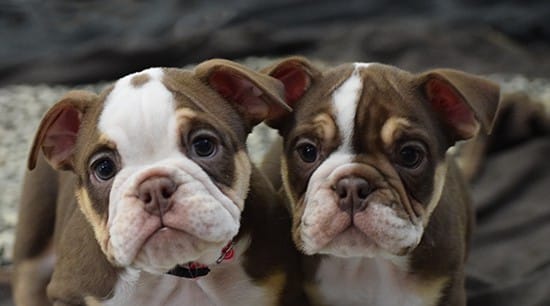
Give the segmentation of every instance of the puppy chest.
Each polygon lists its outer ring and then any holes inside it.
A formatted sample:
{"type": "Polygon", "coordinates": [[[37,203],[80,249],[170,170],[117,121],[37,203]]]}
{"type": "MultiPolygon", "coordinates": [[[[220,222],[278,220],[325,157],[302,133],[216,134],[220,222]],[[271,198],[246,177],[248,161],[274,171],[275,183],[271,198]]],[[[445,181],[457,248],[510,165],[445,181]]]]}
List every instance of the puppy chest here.
{"type": "Polygon", "coordinates": [[[266,287],[257,285],[244,271],[239,263],[232,263],[223,265],[211,267],[211,272],[206,276],[195,279],[180,278],[168,275],[157,275],[141,272],[124,272],[115,286],[114,294],[112,298],[102,303],[89,303],[89,305],[116,306],[148,306],[152,305],[175,306],[211,306],[234,305],[273,305],[276,298],[272,290],[266,287]]]}
{"type": "Polygon", "coordinates": [[[315,275],[314,283],[306,289],[310,295],[322,305],[353,306],[357,305],[390,306],[400,305],[405,306],[429,306],[436,305],[445,282],[444,280],[426,281],[415,279],[393,264],[383,259],[361,258],[341,258],[329,257],[322,260],[315,275]]]}
{"type": "Polygon", "coordinates": [[[128,283],[123,280],[119,280],[115,288],[115,292],[112,298],[102,303],[95,304],[90,302],[89,305],[115,306],[161,305],[171,306],[182,305],[212,306],[216,305],[200,287],[196,281],[180,279],[172,276],[142,276],[137,282],[132,284],[128,283]]]}

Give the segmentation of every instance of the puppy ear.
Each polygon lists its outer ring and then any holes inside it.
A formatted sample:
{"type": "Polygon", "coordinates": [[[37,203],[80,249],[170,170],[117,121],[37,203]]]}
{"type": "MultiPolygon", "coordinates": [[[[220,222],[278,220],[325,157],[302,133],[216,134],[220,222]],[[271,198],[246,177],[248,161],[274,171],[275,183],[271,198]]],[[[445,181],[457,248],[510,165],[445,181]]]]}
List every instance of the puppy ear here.
{"type": "Polygon", "coordinates": [[[228,60],[214,59],[199,64],[195,69],[195,74],[204,82],[216,91],[223,97],[234,104],[237,110],[247,121],[251,127],[262,121],[279,115],[279,113],[290,112],[291,108],[284,102],[284,87],[282,83],[276,79],[249,69],[244,66],[228,60]]]}
{"type": "Polygon", "coordinates": [[[74,151],[78,132],[80,128],[82,118],[88,104],[96,100],[97,96],[91,92],[81,91],[71,91],[64,96],[53,106],[49,110],[42,119],[32,145],[30,154],[28,160],[28,168],[31,170],[35,168],[38,154],[41,149],[47,161],[51,164],[53,168],[60,170],[68,170],[72,169],[72,158],[74,151]]]}
{"type": "MultiPolygon", "coordinates": [[[[294,107],[296,103],[307,91],[310,87],[314,79],[321,75],[321,72],[311,63],[306,58],[295,56],[286,58],[267,67],[262,69],[261,72],[271,76],[279,80],[284,84],[285,90],[285,97],[286,103],[292,107],[294,107]]],[[[280,112],[270,120],[265,122],[276,129],[288,114],[280,112]]]]}
{"type": "Polygon", "coordinates": [[[446,69],[439,69],[430,71],[420,76],[421,86],[427,99],[435,111],[446,125],[451,129],[451,133],[454,141],[468,139],[476,135],[481,125],[486,133],[490,133],[493,126],[499,103],[500,90],[497,84],[486,79],[477,76],[454,70],[446,69]]]}

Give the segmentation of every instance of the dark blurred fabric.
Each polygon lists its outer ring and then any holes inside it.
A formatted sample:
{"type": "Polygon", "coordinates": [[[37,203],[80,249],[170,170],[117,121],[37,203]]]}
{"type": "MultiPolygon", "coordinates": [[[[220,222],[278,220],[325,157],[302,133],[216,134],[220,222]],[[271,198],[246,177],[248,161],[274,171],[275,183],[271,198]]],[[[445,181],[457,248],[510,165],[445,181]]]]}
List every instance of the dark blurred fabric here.
{"type": "Polygon", "coordinates": [[[536,137],[528,140],[519,145],[502,150],[492,155],[487,161],[485,171],[473,187],[477,213],[477,226],[474,236],[474,243],[468,264],[468,278],[467,285],[469,297],[468,306],[550,306],[550,157],[550,133],[545,136],[536,137]]]}
{"type": "Polygon", "coordinates": [[[414,70],[437,66],[453,67],[481,73],[498,72],[524,73],[533,76],[550,76],[550,2],[546,0],[516,1],[433,0],[407,1],[360,0],[338,1],[262,0],[210,1],[140,0],[95,1],[90,0],[0,0],[0,84],[42,82],[71,84],[114,79],[122,75],[152,66],[181,66],[213,57],[223,57],[233,59],[249,56],[276,56],[290,54],[301,54],[335,62],[356,60],[385,62],[414,70]]]}
{"type": "MultiPolygon", "coordinates": [[[[250,0],[228,1],[122,0],[118,1],[0,0],[0,85],[15,83],[62,83],[73,84],[111,79],[152,66],[182,66],[213,57],[239,59],[250,56],[276,56],[299,54],[330,62],[355,61],[380,61],[415,71],[438,66],[458,68],[477,73],[504,73],[523,74],[529,77],[550,77],[550,1],[442,0],[409,1],[355,0],[346,1],[250,0]]],[[[550,130],[526,136],[521,142],[507,143],[489,156],[485,169],[473,186],[478,222],[468,268],[469,306],[550,306],[550,141],[550,130]]]]}

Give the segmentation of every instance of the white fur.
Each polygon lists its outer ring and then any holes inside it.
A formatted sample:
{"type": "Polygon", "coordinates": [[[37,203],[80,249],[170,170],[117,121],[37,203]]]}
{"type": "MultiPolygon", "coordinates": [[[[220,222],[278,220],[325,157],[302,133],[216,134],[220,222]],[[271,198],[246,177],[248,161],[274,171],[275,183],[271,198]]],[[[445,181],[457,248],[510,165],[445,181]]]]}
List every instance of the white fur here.
{"type": "MultiPolygon", "coordinates": [[[[392,254],[399,253],[405,249],[415,247],[419,242],[423,233],[422,224],[416,220],[412,222],[399,216],[391,206],[392,202],[400,203],[401,199],[396,198],[396,193],[383,190],[376,190],[372,195],[385,193],[384,203],[371,200],[365,211],[356,213],[352,216],[338,208],[338,197],[333,189],[336,183],[343,177],[357,172],[368,171],[377,171],[366,165],[353,162],[354,156],[351,143],[356,113],[363,84],[359,71],[366,68],[371,64],[355,64],[353,73],[333,94],[333,109],[339,130],[342,143],[313,173],[308,184],[306,193],[304,198],[305,208],[302,216],[300,233],[302,241],[302,250],[307,254],[321,253],[347,257],[352,256],[374,256],[388,252],[392,254]]],[[[399,122],[392,122],[386,131],[399,122]]],[[[389,134],[390,130],[384,133],[389,134]]]]}
{"type": "Polygon", "coordinates": [[[249,242],[245,237],[235,246],[235,259],[229,262],[223,262],[218,265],[210,266],[211,272],[207,275],[194,280],[181,278],[169,275],[156,275],[132,269],[126,269],[120,276],[115,287],[113,297],[103,302],[95,301],[104,306],[125,306],[152,305],[175,306],[203,306],[226,305],[268,305],[276,298],[270,291],[255,284],[245,272],[241,259],[242,253],[248,248],[249,242]]]}
{"type": "Polygon", "coordinates": [[[108,223],[113,254],[118,262],[124,265],[131,264],[134,258],[143,263],[144,268],[154,272],[166,271],[175,265],[191,261],[210,263],[216,259],[224,245],[236,235],[239,229],[240,211],[235,201],[242,206],[244,200],[233,201],[220,191],[203,170],[196,164],[182,156],[177,159],[168,159],[136,169],[126,168],[116,176],[110,196],[111,212],[108,223]],[[159,174],[169,177],[179,186],[173,196],[174,202],[173,207],[163,215],[163,225],[179,230],[171,232],[158,232],[155,236],[158,242],[150,238],[150,233],[161,226],[159,218],[148,214],[143,209],[143,203],[136,198],[135,194],[140,182],[150,176],[159,174]],[[138,254],[139,248],[148,238],[147,245],[151,248],[145,248],[138,254]]]}
{"type": "Polygon", "coordinates": [[[395,209],[390,207],[385,203],[371,202],[364,211],[356,213],[354,217],[356,226],[364,232],[369,233],[371,237],[376,243],[380,247],[384,250],[394,254],[399,252],[404,249],[416,247],[419,244],[422,237],[424,228],[420,222],[414,223],[409,218],[405,219],[397,215],[395,209]]]}
{"type": "Polygon", "coordinates": [[[167,90],[162,82],[163,70],[159,68],[152,68],[139,73],[129,75],[117,81],[112,91],[107,98],[99,122],[99,130],[106,134],[110,140],[115,142],[125,166],[139,165],[151,160],[155,160],[178,153],[175,108],[175,104],[172,94],[167,90]],[[131,84],[132,77],[141,74],[146,74],[150,77],[149,81],[137,88],[131,84]]]}
{"type": "Polygon", "coordinates": [[[334,91],[332,98],[332,105],[341,139],[341,144],[313,173],[308,185],[304,200],[306,207],[301,222],[301,236],[303,243],[303,251],[307,254],[314,254],[318,252],[337,235],[339,230],[348,223],[347,216],[341,213],[339,209],[335,204],[337,200],[331,188],[335,178],[330,176],[337,167],[341,165],[351,163],[353,159],[352,149],[351,145],[354,127],[354,123],[359,97],[362,87],[362,80],[356,67],[348,79],[334,91]]]}
{"type": "MultiPolygon", "coordinates": [[[[364,211],[353,214],[354,228],[348,229],[353,219],[347,212],[343,212],[338,206],[338,197],[332,188],[340,178],[354,171],[367,171],[368,166],[352,162],[353,155],[340,152],[335,152],[314,171],[308,185],[304,200],[306,206],[301,221],[301,234],[303,250],[306,254],[313,254],[320,253],[346,257],[353,256],[366,256],[370,257],[388,253],[394,254],[400,252],[404,249],[414,247],[419,243],[423,234],[423,228],[420,222],[416,223],[398,216],[394,208],[390,208],[388,203],[371,202],[364,211]]],[[[392,201],[392,198],[384,198],[388,201],[392,201]]]]}
{"type": "Polygon", "coordinates": [[[351,144],[354,128],[354,123],[358,102],[363,85],[363,81],[360,76],[357,67],[351,75],[339,88],[334,91],[332,101],[333,109],[335,114],[337,126],[339,127],[342,144],[339,149],[350,154],[351,150],[351,144]]]}
{"type": "MultiPolygon", "coordinates": [[[[357,212],[351,217],[339,209],[337,196],[333,190],[334,184],[342,177],[354,172],[363,173],[376,170],[367,165],[353,162],[354,157],[351,145],[357,106],[363,82],[358,70],[368,68],[370,64],[356,63],[352,75],[333,93],[333,107],[342,143],[313,173],[309,182],[304,200],[306,205],[301,222],[301,235],[304,252],[308,254],[326,254],[330,256],[323,256],[315,276],[316,284],[309,288],[310,294],[318,299],[323,306],[354,306],[365,305],[388,306],[432,306],[437,303],[441,291],[447,280],[443,278],[426,281],[420,281],[409,273],[409,257],[393,255],[406,248],[415,247],[420,241],[423,234],[423,226],[418,220],[412,221],[397,214],[392,204],[400,202],[396,192],[382,188],[372,193],[378,200],[371,200],[365,211],[357,212]],[[350,227],[352,218],[354,226],[350,227]]],[[[383,141],[390,143],[395,126],[407,122],[394,120],[385,125],[381,132],[383,141]]],[[[435,197],[439,198],[442,186],[436,185],[435,197]]],[[[444,171],[437,168],[436,177],[441,176],[444,171]]]]}
{"type": "Polygon", "coordinates": [[[120,276],[115,287],[113,297],[99,304],[105,306],[124,306],[147,305],[163,305],[167,306],[186,305],[190,305],[211,306],[215,305],[200,288],[197,281],[184,279],[168,275],[155,275],[140,271],[127,269],[120,276]]]}
{"type": "Polygon", "coordinates": [[[301,236],[303,243],[303,251],[307,254],[314,254],[320,251],[326,244],[330,242],[346,224],[338,224],[341,223],[348,223],[348,216],[340,211],[336,204],[336,194],[332,191],[331,187],[335,180],[333,175],[334,169],[341,165],[348,164],[352,162],[353,155],[341,152],[334,152],[314,171],[309,181],[304,199],[305,209],[301,221],[301,236]]]}
{"type": "Polygon", "coordinates": [[[355,64],[354,62],[354,66],[357,70],[357,68],[367,68],[373,64],[373,63],[356,62],[355,64]]]}
{"type": "Polygon", "coordinates": [[[435,280],[431,283],[421,284],[415,282],[414,277],[407,274],[408,257],[374,258],[342,258],[330,256],[322,259],[315,277],[318,282],[318,286],[316,293],[323,301],[325,305],[346,306],[374,305],[379,306],[432,306],[437,302],[440,290],[444,284],[444,280],[435,280]]]}
{"type": "Polygon", "coordinates": [[[177,264],[182,264],[193,260],[208,264],[214,261],[225,244],[237,234],[247,188],[235,193],[230,190],[223,193],[200,167],[182,153],[180,146],[179,117],[171,92],[167,90],[162,82],[165,73],[159,68],[152,68],[139,73],[149,75],[149,80],[138,87],[131,85],[131,79],[138,74],[129,75],[117,81],[112,91],[107,98],[99,122],[98,126],[104,137],[115,143],[121,159],[122,168],[115,178],[111,190],[107,229],[110,236],[109,245],[104,247],[104,251],[111,255],[117,263],[123,266],[132,264],[152,272],[165,272],[177,264]],[[143,208],[143,204],[137,196],[140,183],[149,177],[164,176],[172,180],[178,187],[172,198],[174,202],[172,209],[163,215],[162,224],[160,218],[149,214],[143,208]],[[158,231],[163,226],[170,228],[158,231]]]}

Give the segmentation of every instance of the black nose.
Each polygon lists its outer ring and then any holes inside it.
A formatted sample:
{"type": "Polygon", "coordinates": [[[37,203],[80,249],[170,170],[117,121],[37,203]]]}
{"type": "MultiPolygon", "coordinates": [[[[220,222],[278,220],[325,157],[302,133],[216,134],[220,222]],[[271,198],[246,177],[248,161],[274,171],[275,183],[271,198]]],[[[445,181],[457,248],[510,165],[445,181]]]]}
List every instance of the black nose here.
{"type": "Polygon", "coordinates": [[[138,197],[143,201],[144,209],[148,212],[154,215],[161,216],[171,208],[172,203],[171,198],[176,190],[176,184],[170,179],[166,177],[152,177],[142,182],[138,188],[138,197]]]}
{"type": "Polygon", "coordinates": [[[362,211],[366,208],[367,204],[366,200],[368,196],[371,192],[371,187],[368,182],[364,179],[359,177],[344,177],[338,181],[334,187],[334,189],[339,198],[339,205],[340,209],[347,212],[351,214],[362,211]]]}

